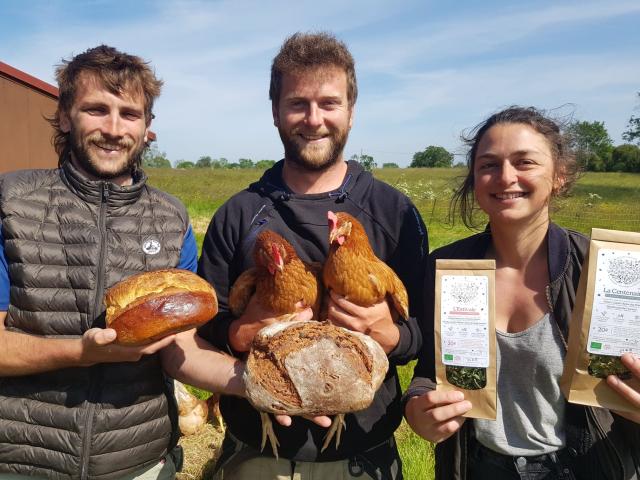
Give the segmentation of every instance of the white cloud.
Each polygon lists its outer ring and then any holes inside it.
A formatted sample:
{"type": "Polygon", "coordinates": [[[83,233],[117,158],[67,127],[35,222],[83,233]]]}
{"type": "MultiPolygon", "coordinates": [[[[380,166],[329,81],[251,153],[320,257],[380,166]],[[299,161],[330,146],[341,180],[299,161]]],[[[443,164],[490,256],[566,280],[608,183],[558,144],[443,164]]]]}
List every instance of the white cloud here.
{"type": "Polygon", "coordinates": [[[637,101],[633,98],[640,72],[640,66],[634,55],[614,54],[568,56],[543,56],[476,65],[463,68],[434,71],[422,74],[403,75],[395,89],[386,94],[362,92],[356,122],[360,121],[360,128],[353,131],[352,143],[358,142],[356,151],[363,149],[376,157],[376,152],[387,161],[395,161],[385,151],[395,152],[395,160],[402,164],[409,163],[412,154],[430,144],[442,145],[453,151],[460,151],[459,135],[499,109],[514,104],[550,109],[562,108],[559,113],[569,114],[573,112],[578,119],[592,121],[604,121],[613,139],[617,144],[637,101]],[[604,64],[608,68],[597,68],[604,64]]]}
{"type": "MultiPolygon", "coordinates": [[[[525,2],[502,8],[486,3],[483,9],[471,11],[462,1],[454,11],[444,11],[442,5],[417,0],[396,5],[386,1],[265,1],[173,1],[143,3],[142,14],[126,15],[127,2],[79,2],[63,10],[64,2],[39,2],[27,25],[13,25],[12,33],[2,33],[6,20],[0,20],[0,59],[50,82],[53,78],[53,63],[102,42],[149,59],[166,85],[156,107],[157,118],[152,128],[158,133],[158,145],[173,159],[193,159],[205,154],[217,157],[279,158],[282,148],[272,121],[267,95],[270,63],[284,37],[298,30],[331,30],[347,41],[356,57],[361,93],[347,155],[364,150],[379,162],[392,161],[407,165],[413,153],[431,143],[457,149],[460,130],[470,127],[501,106],[517,103],[549,108],[573,101],[579,119],[604,120],[616,142],[633,110],[640,71],[637,60],[638,32],[630,32],[628,43],[614,50],[610,46],[589,54],[589,45],[567,49],[562,43],[530,53],[537,40],[552,32],[569,41],[574,33],[592,29],[602,35],[599,24],[640,16],[640,2],[634,1],[557,3],[525,2]],[[515,45],[523,48],[522,54],[504,52],[515,45]],[[92,13],[112,10],[119,13],[102,17],[92,13]],[[11,49],[5,48],[11,35],[11,49]]],[[[20,9],[21,22],[29,14],[20,9]]]]}
{"type": "Polygon", "coordinates": [[[608,2],[583,2],[571,5],[555,5],[543,6],[536,2],[511,7],[505,11],[493,11],[489,8],[479,13],[464,10],[464,6],[454,12],[449,20],[434,22],[426,20],[418,25],[408,29],[399,29],[385,35],[373,36],[365,40],[366,46],[360,45],[365,53],[360,60],[360,68],[391,73],[425,63],[431,63],[457,56],[468,57],[475,54],[496,51],[519,40],[531,37],[531,42],[535,44],[536,38],[545,34],[549,29],[561,26],[575,28],[589,28],[608,19],[640,14],[640,3],[635,0],[625,0],[612,3],[608,2]]]}

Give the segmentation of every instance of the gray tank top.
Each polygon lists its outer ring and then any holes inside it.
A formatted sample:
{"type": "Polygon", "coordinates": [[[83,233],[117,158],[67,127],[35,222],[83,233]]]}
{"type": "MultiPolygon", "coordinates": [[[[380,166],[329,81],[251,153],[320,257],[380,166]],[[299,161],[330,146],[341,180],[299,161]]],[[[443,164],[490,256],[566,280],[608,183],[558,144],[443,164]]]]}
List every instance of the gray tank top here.
{"type": "Polygon", "coordinates": [[[559,330],[548,312],[541,320],[522,332],[512,333],[497,331],[497,367],[498,375],[497,416],[496,421],[474,419],[476,439],[484,446],[499,453],[507,455],[538,455],[555,451],[564,447],[565,441],[564,421],[565,409],[565,400],[560,390],[559,380],[563,370],[563,363],[565,352],[559,330]]]}

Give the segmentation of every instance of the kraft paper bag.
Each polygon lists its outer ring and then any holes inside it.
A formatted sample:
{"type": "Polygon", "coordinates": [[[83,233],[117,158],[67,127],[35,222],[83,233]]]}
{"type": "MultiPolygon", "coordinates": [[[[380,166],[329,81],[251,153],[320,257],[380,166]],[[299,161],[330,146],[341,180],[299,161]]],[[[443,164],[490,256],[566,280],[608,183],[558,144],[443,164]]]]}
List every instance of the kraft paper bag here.
{"type": "Polygon", "coordinates": [[[495,420],[497,403],[496,374],[495,295],[495,260],[453,260],[437,259],[436,264],[435,307],[434,314],[436,366],[436,389],[442,391],[457,390],[463,392],[466,400],[471,401],[473,408],[464,415],[468,417],[495,420]]]}
{"type": "Polygon", "coordinates": [[[632,377],[618,358],[626,351],[640,356],[640,233],[598,229],[592,229],[589,251],[582,270],[571,320],[568,347],[561,383],[561,388],[568,402],[636,413],[638,409],[606,384],[606,374],[614,374],[634,388],[640,390],[640,381],[632,377]]]}

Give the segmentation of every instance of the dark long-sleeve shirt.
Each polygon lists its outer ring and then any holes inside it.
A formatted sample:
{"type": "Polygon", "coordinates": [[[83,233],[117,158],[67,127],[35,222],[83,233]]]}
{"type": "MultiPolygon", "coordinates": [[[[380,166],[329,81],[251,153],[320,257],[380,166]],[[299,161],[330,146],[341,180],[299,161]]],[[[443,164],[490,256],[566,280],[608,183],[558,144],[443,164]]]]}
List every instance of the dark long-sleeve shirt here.
{"type": "MultiPolygon", "coordinates": [[[[356,162],[349,162],[348,171],[342,186],[336,191],[320,194],[300,195],[290,192],[282,181],[282,162],[279,162],[257,182],[233,197],[217,211],[206,234],[198,272],[214,286],[218,295],[220,311],[215,319],[200,330],[200,334],[215,345],[232,353],[228,340],[228,328],[233,319],[228,310],[228,294],[230,287],[242,272],[253,265],[252,252],[257,232],[268,228],[287,238],[303,261],[324,261],[329,250],[327,219],[327,211],[345,211],[355,216],[364,226],[376,255],[393,268],[405,284],[409,294],[411,319],[399,323],[400,337],[398,345],[389,355],[390,369],[371,406],[346,418],[347,427],[338,450],[331,447],[319,453],[326,430],[302,419],[296,419],[291,427],[274,426],[280,443],[279,452],[282,457],[304,461],[330,461],[350,457],[389,439],[402,419],[399,384],[395,365],[406,363],[415,357],[421,345],[421,336],[414,316],[422,309],[421,291],[423,283],[424,263],[428,250],[427,231],[415,207],[406,196],[388,185],[375,179],[356,162]]],[[[221,402],[221,409],[229,430],[234,436],[259,449],[261,433],[259,416],[246,400],[225,396],[221,402]]]]}

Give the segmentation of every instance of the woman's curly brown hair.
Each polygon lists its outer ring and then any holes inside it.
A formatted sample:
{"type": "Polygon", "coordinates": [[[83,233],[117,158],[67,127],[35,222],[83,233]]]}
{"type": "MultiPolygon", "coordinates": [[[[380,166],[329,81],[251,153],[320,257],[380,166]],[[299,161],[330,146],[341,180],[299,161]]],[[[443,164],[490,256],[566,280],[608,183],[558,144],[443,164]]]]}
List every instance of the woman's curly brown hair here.
{"type": "Polygon", "coordinates": [[[551,118],[544,111],[531,107],[511,106],[494,114],[476,126],[467,134],[462,134],[461,139],[469,148],[467,155],[467,173],[459,187],[455,190],[450,204],[449,215],[450,221],[454,220],[458,213],[464,224],[471,229],[479,227],[474,220],[474,214],[478,209],[474,194],[474,164],[478,146],[484,135],[491,127],[501,124],[520,124],[527,125],[545,137],[551,150],[554,164],[554,170],[556,177],[562,177],[563,181],[552,193],[553,197],[562,196],[569,192],[580,174],[580,169],[575,157],[569,146],[566,136],[562,132],[561,123],[551,118]]]}

